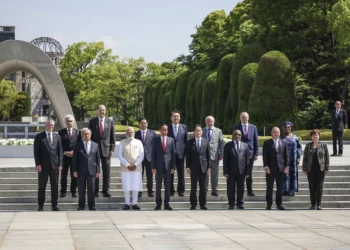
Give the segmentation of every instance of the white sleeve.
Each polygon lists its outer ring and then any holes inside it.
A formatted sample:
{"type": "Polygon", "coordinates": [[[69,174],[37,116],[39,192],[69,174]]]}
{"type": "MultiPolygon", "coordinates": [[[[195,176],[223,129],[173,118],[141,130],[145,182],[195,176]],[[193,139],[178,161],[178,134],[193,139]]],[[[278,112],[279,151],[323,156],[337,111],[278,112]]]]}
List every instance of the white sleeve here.
{"type": "Polygon", "coordinates": [[[121,164],[123,164],[125,166],[129,166],[130,164],[124,159],[123,154],[123,149],[121,145],[121,142],[118,146],[117,152],[117,156],[119,159],[121,164]]]}
{"type": "Polygon", "coordinates": [[[137,166],[141,164],[144,158],[144,152],[143,145],[140,140],[139,143],[140,141],[139,146],[139,156],[135,162],[135,164],[133,165],[137,166]]]}

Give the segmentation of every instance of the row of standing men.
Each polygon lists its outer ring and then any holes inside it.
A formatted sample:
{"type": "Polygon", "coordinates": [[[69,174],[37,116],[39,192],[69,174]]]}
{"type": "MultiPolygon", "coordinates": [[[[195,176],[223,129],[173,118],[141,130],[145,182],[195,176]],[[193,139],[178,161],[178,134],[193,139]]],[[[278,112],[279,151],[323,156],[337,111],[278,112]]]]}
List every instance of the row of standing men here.
{"type": "MultiPolygon", "coordinates": [[[[52,133],[54,123],[50,120],[45,127],[45,131],[37,135],[34,144],[34,152],[37,169],[39,173],[38,210],[43,211],[46,184],[49,176],[51,181],[52,210],[59,210],[57,206],[58,186],[58,173],[62,167],[60,196],[65,198],[67,190],[67,173],[71,166],[71,195],[76,198],[76,188],[79,184],[79,209],[85,209],[85,190],[88,185],[89,210],[95,210],[94,197],[99,197],[99,183],[100,161],[102,166],[103,181],[102,190],[103,196],[110,197],[109,187],[110,183],[110,161],[115,149],[114,122],[106,117],[106,109],[104,105],[100,105],[98,109],[98,117],[89,121],[89,129],[82,131],[83,141],[78,130],[71,127],[74,121],[71,115],[66,116],[66,127],[57,134],[52,133]],[[63,154],[62,159],[59,154],[63,154]]],[[[248,123],[249,115],[245,112],[241,113],[241,123],[234,127],[233,140],[242,141],[241,151],[247,153],[245,162],[246,166],[242,167],[242,161],[237,154],[231,159],[229,153],[235,153],[233,143],[228,143],[224,149],[222,131],[214,126],[216,120],[210,116],[205,119],[206,126],[203,130],[200,126],[195,128],[195,134],[208,143],[207,167],[203,168],[202,156],[197,152],[196,158],[191,157],[191,143],[187,137],[188,131],[186,125],[180,123],[180,111],[173,111],[171,117],[172,123],[166,126],[166,134],[161,135],[172,139],[174,146],[174,154],[170,161],[174,170],[167,169],[171,172],[177,170],[178,181],[176,190],[179,196],[184,196],[185,188],[184,166],[186,155],[189,156],[186,163],[187,171],[191,176],[191,208],[195,208],[197,203],[195,190],[197,186],[197,178],[200,182],[200,207],[206,209],[204,199],[208,190],[209,174],[211,175],[211,196],[218,196],[217,187],[218,183],[219,161],[223,159],[227,147],[226,159],[224,161],[224,174],[227,179],[227,189],[229,201],[229,208],[233,209],[235,202],[234,191],[237,184],[238,195],[236,204],[238,208],[243,208],[242,204],[245,178],[247,186],[248,196],[254,196],[252,188],[252,171],[254,162],[258,157],[258,136],[256,127],[248,123]],[[228,150],[230,146],[232,150],[228,150]]],[[[140,124],[140,129],[135,136],[143,145],[142,174],[146,172],[147,182],[147,190],[148,196],[153,197],[153,173],[157,172],[159,167],[163,168],[169,160],[164,158],[165,151],[161,163],[156,157],[153,142],[156,137],[155,133],[147,128],[148,124],[146,119],[141,119],[140,124]]],[[[297,189],[297,169],[295,177],[289,176],[286,180],[282,180],[277,184],[278,190],[281,182],[293,196],[297,189]]],[[[165,186],[169,185],[169,197],[175,195],[174,174],[164,176],[165,186]]],[[[142,187],[137,196],[133,193],[133,203],[137,202],[137,198],[142,195],[142,187]]],[[[126,198],[131,196],[126,194],[128,190],[124,189],[126,178],[122,177],[123,189],[126,198]]],[[[158,194],[156,200],[158,209],[162,202],[158,194]]],[[[170,199],[165,197],[165,207],[169,208],[170,199]]],[[[129,168],[130,164],[128,162],[127,171],[135,171],[137,166],[129,168]]],[[[299,163],[300,152],[293,158],[299,163]]],[[[158,181],[156,190],[160,192],[161,182],[158,181]]],[[[131,205],[135,209],[139,209],[137,203],[131,205]]],[[[269,193],[267,190],[268,207],[270,202],[269,193]]],[[[160,180],[159,173],[157,173],[156,180],[160,180]]],[[[119,159],[122,155],[118,152],[119,159]]],[[[267,180],[268,190],[270,185],[267,180]]]]}

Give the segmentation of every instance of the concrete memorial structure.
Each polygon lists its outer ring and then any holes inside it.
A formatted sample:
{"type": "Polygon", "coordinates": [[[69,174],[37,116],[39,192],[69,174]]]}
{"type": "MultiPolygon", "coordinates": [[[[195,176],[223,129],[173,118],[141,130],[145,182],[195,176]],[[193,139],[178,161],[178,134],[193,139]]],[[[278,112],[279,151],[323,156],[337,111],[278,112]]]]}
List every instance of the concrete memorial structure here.
{"type": "MultiPolygon", "coordinates": [[[[0,81],[12,72],[21,71],[25,71],[30,73],[36,77],[42,85],[51,102],[60,126],[64,126],[64,118],[66,114],[74,114],[62,81],[58,73],[56,68],[49,57],[39,48],[34,45],[27,42],[10,40],[0,43],[0,81]]],[[[75,123],[74,127],[76,127],[75,123]]]]}

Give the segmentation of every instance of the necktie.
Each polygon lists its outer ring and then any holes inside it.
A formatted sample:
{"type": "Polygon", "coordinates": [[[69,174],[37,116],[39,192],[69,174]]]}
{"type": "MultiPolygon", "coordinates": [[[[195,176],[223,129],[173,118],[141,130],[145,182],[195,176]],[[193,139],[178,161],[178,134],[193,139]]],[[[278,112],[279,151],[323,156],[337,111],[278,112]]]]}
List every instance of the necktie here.
{"type": "Polygon", "coordinates": [[[213,129],[209,128],[208,129],[208,133],[207,137],[210,142],[212,136],[211,131],[213,129]]]}
{"type": "Polygon", "coordinates": [[[71,139],[71,129],[68,129],[68,137],[70,141],[71,139]]]}
{"type": "Polygon", "coordinates": [[[100,135],[102,138],[104,131],[103,125],[103,121],[101,118],[100,121],[100,126],[99,124],[100,135]]]}
{"type": "Polygon", "coordinates": [[[145,131],[142,131],[143,135],[143,142],[145,142],[145,131]]]}
{"type": "Polygon", "coordinates": [[[239,150],[239,142],[237,140],[236,145],[237,153],[239,150]]]}
{"type": "Polygon", "coordinates": [[[162,147],[164,152],[166,152],[166,146],[165,137],[163,137],[162,147]]]}
{"type": "Polygon", "coordinates": [[[89,148],[88,144],[86,141],[85,144],[86,153],[89,155],[90,152],[88,151],[90,151],[89,148]]]}
{"type": "Polygon", "coordinates": [[[175,126],[175,138],[177,138],[178,130],[177,126],[175,126]]]}
{"type": "Polygon", "coordinates": [[[52,143],[51,133],[48,133],[48,138],[49,144],[51,147],[52,143]]]}
{"type": "Polygon", "coordinates": [[[244,132],[246,138],[248,134],[248,132],[247,125],[244,125],[244,132]]]}
{"type": "Polygon", "coordinates": [[[197,139],[197,150],[199,154],[200,151],[200,140],[197,139]]]}
{"type": "Polygon", "coordinates": [[[336,110],[336,118],[337,118],[339,114],[339,110],[336,110]]]}

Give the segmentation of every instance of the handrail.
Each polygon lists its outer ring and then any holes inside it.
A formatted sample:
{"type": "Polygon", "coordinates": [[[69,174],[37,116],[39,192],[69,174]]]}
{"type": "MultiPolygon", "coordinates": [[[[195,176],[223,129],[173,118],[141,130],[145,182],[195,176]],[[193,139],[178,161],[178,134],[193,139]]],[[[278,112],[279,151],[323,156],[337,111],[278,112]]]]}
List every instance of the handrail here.
{"type": "Polygon", "coordinates": [[[13,136],[22,135],[24,134],[25,138],[26,139],[28,139],[28,136],[31,135],[35,135],[35,132],[28,132],[28,127],[45,127],[45,124],[0,124],[0,127],[4,127],[3,137],[4,139],[8,139],[8,137],[12,135],[13,136]],[[24,127],[25,132],[8,132],[8,127],[24,127]]]}

